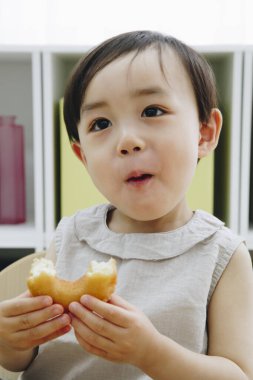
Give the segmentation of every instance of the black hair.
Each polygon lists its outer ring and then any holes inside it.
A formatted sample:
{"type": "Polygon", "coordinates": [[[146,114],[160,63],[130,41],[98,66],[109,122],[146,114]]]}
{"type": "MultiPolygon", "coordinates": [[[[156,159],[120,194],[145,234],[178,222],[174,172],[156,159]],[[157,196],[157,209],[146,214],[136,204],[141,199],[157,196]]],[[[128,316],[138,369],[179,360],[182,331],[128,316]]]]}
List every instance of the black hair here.
{"type": "Polygon", "coordinates": [[[79,141],[78,129],[78,125],[80,121],[80,111],[87,87],[95,75],[107,65],[118,58],[131,52],[136,51],[136,55],[149,47],[154,47],[158,49],[161,69],[162,65],[161,52],[164,47],[168,47],[175,51],[183,64],[188,74],[191,81],[197,102],[198,112],[200,122],[208,122],[212,108],[217,107],[217,96],[215,78],[212,70],[205,58],[193,49],[177,39],[154,31],[134,31],[121,34],[111,38],[103,42],[92,50],[79,61],[73,71],[66,88],[64,98],[64,118],[68,134],[70,141],[79,141]]]}

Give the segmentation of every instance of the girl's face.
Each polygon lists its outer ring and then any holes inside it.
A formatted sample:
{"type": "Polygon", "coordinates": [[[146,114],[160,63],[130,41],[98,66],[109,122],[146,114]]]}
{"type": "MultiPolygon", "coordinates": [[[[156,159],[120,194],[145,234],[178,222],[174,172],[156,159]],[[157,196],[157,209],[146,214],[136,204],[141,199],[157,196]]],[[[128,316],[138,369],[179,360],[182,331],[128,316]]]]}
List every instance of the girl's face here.
{"type": "Polygon", "coordinates": [[[133,60],[135,52],[126,55],[114,61],[97,73],[88,86],[81,109],[81,118],[78,128],[82,158],[95,185],[106,198],[116,207],[115,215],[118,231],[131,230],[131,226],[142,226],[159,222],[160,229],[178,226],[173,220],[183,224],[189,219],[190,211],[185,200],[185,195],[193,177],[197,164],[200,133],[200,124],[195,96],[190,80],[182,63],[173,51],[168,49],[163,52],[164,74],[161,70],[157,51],[152,48],[138,54],[133,60]]]}

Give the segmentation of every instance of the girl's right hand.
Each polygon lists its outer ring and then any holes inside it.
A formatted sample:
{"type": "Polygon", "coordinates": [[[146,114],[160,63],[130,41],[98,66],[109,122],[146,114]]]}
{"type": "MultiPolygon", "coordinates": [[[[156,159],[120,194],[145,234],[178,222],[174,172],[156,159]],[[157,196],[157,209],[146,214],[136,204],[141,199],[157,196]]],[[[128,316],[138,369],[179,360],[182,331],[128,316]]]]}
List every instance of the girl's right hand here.
{"type": "Polygon", "coordinates": [[[19,351],[23,351],[31,349],[44,343],[60,336],[70,331],[71,327],[70,325],[71,321],[70,316],[64,312],[64,308],[58,304],[54,304],[50,296],[44,296],[32,297],[29,292],[26,292],[13,299],[0,302],[0,349],[5,349],[19,351]]]}

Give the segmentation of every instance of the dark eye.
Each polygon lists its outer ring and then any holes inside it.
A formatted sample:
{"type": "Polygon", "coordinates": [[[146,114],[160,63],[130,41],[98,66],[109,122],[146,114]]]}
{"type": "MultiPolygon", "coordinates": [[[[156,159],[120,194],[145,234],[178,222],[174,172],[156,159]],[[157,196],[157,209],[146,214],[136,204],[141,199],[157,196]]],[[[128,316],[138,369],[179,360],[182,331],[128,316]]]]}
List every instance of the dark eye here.
{"type": "Polygon", "coordinates": [[[91,125],[91,131],[100,131],[105,129],[109,127],[110,125],[110,121],[106,119],[101,119],[103,118],[99,119],[98,119],[94,121],[91,125]]]}
{"type": "Polygon", "coordinates": [[[151,107],[147,107],[143,112],[143,116],[148,117],[155,117],[160,116],[164,114],[164,112],[161,108],[153,106],[151,107]]]}

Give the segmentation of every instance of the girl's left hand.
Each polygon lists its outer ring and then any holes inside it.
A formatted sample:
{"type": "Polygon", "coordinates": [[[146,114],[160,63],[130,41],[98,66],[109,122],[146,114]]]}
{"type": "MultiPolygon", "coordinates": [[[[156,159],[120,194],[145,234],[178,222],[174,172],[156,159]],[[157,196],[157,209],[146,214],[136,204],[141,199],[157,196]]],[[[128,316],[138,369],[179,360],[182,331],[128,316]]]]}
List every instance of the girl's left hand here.
{"type": "Polygon", "coordinates": [[[81,298],[80,303],[74,302],[70,304],[69,309],[71,313],[72,322],[76,337],[80,345],[88,352],[112,361],[129,363],[141,368],[145,367],[145,363],[154,356],[155,348],[161,336],[144,313],[117,295],[113,295],[110,301],[106,303],[90,296],[85,295],[81,298]]]}

